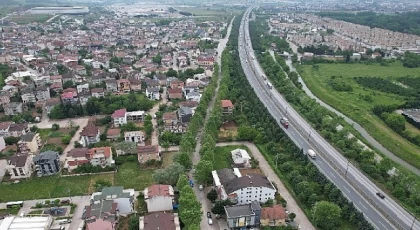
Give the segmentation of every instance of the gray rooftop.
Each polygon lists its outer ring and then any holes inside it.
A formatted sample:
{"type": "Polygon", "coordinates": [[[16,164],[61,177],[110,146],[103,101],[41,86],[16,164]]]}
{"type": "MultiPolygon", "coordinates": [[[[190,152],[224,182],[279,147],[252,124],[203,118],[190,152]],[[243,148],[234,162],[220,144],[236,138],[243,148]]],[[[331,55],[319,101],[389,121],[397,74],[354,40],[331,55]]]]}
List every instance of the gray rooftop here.
{"type": "Polygon", "coordinates": [[[35,136],[37,134],[35,133],[28,133],[26,134],[21,136],[20,140],[24,142],[31,142],[35,136]]]}
{"type": "Polygon", "coordinates": [[[227,194],[234,192],[243,188],[252,187],[265,187],[273,189],[275,189],[272,185],[268,178],[262,175],[258,174],[249,174],[244,176],[243,176],[229,181],[224,184],[223,185],[225,189],[227,194]]]}
{"type": "Polygon", "coordinates": [[[221,169],[216,171],[219,178],[221,184],[223,185],[232,180],[238,177],[234,174],[233,169],[225,168],[226,169],[221,169]]]}
{"type": "Polygon", "coordinates": [[[250,216],[255,215],[254,209],[255,210],[260,210],[261,208],[258,202],[257,201],[253,201],[251,204],[241,205],[231,206],[227,206],[225,207],[226,213],[228,218],[234,218],[246,216],[250,216]]]}
{"type": "Polygon", "coordinates": [[[131,198],[130,193],[126,192],[123,192],[123,187],[121,186],[115,186],[113,187],[106,187],[102,190],[101,194],[94,196],[94,201],[99,200],[104,200],[122,198],[131,198]]]}
{"type": "Polygon", "coordinates": [[[58,152],[53,151],[49,150],[45,152],[43,152],[33,158],[33,161],[36,162],[40,160],[53,160],[58,158],[58,152]]]}

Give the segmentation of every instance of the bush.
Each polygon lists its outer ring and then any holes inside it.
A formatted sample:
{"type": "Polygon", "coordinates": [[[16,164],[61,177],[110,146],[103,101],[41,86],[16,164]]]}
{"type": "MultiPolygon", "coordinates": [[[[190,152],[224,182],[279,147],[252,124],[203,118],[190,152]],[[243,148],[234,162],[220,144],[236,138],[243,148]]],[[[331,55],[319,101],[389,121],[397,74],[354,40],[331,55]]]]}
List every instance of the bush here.
{"type": "Polygon", "coordinates": [[[51,129],[52,131],[56,131],[59,130],[60,126],[57,124],[53,124],[51,129]]]}
{"type": "Polygon", "coordinates": [[[63,136],[61,139],[62,143],[66,145],[68,145],[70,142],[72,137],[71,136],[67,134],[68,135],[63,136]]]}

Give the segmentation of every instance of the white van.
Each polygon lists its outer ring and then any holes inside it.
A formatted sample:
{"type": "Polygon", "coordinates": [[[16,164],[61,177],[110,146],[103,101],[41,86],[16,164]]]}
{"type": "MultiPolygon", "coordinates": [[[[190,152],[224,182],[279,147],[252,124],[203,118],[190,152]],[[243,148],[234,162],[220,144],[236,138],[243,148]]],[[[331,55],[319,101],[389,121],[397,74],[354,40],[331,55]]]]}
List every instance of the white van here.
{"type": "Polygon", "coordinates": [[[317,155],[315,151],[311,149],[309,149],[308,148],[307,155],[313,159],[315,159],[317,155]]]}

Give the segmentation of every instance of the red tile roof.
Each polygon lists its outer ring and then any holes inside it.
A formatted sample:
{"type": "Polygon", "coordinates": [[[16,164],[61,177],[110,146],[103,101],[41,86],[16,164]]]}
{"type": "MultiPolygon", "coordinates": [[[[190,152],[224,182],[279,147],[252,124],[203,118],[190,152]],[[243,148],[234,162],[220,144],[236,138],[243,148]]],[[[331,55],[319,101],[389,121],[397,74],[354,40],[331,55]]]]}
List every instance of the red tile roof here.
{"type": "Polygon", "coordinates": [[[284,208],[280,205],[273,205],[273,207],[268,207],[262,208],[261,215],[261,219],[278,220],[286,219],[287,215],[284,208]]]}
{"type": "Polygon", "coordinates": [[[96,127],[93,121],[89,121],[88,123],[83,129],[81,133],[81,136],[94,137],[98,134],[99,130],[98,127],[96,127]]]}
{"type": "Polygon", "coordinates": [[[88,158],[90,159],[95,153],[103,153],[105,157],[105,158],[109,158],[110,157],[112,152],[111,147],[99,147],[97,148],[93,148],[89,150],[88,158]]]}
{"type": "Polygon", "coordinates": [[[115,113],[112,114],[112,118],[115,118],[124,117],[126,112],[127,112],[125,108],[121,109],[119,109],[113,112],[115,113]]]}
{"type": "Polygon", "coordinates": [[[169,196],[171,195],[169,191],[170,190],[169,187],[171,185],[167,185],[157,184],[158,185],[153,185],[149,187],[148,188],[148,196],[149,198],[157,196],[169,196]]]}
{"type": "Polygon", "coordinates": [[[229,100],[221,100],[221,103],[223,108],[228,107],[233,107],[233,105],[231,101],[229,100]]]}

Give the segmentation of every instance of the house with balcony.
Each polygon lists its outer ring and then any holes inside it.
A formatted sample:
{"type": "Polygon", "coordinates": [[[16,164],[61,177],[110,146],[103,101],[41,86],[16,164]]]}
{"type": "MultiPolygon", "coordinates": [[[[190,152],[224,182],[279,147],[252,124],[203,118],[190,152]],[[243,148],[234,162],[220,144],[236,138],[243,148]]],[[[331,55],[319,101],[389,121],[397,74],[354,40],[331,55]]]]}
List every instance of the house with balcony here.
{"type": "Polygon", "coordinates": [[[143,164],[150,160],[154,160],[159,161],[161,160],[160,152],[161,154],[161,152],[158,145],[149,145],[145,146],[138,146],[137,149],[138,162],[141,164],[143,164]]]}
{"type": "Polygon", "coordinates": [[[126,114],[127,110],[124,108],[116,110],[115,110],[111,117],[113,119],[113,123],[115,127],[118,127],[122,125],[127,124],[127,119],[126,114]]]}
{"type": "Polygon", "coordinates": [[[261,207],[258,201],[253,201],[248,204],[231,206],[225,206],[226,218],[229,229],[244,229],[256,227],[260,227],[261,207]]]}
{"type": "Polygon", "coordinates": [[[145,111],[133,111],[129,112],[126,112],[126,118],[127,122],[131,122],[129,121],[136,123],[143,122],[145,118],[145,115],[146,117],[145,111]]]}
{"type": "Polygon", "coordinates": [[[52,151],[48,151],[42,152],[34,157],[33,158],[33,164],[35,165],[35,169],[38,177],[54,175],[58,173],[60,171],[61,167],[60,160],[58,152],[52,151]]]}
{"type": "Polygon", "coordinates": [[[275,196],[276,189],[271,182],[266,176],[259,174],[252,173],[252,174],[241,175],[241,173],[238,168],[232,169],[224,169],[212,171],[213,180],[219,199],[224,200],[229,199],[232,203],[241,205],[251,203],[252,201],[256,201],[260,203],[264,203],[268,200],[273,200],[275,196]]]}
{"type": "Polygon", "coordinates": [[[201,94],[197,92],[191,92],[186,95],[186,100],[188,100],[200,102],[201,98],[201,94]]]}
{"type": "Polygon", "coordinates": [[[119,93],[123,93],[124,94],[129,93],[131,89],[130,86],[130,81],[126,79],[120,79],[118,80],[117,81],[117,90],[119,93]]]}
{"type": "Polygon", "coordinates": [[[136,199],[136,194],[134,189],[125,189],[121,186],[115,186],[111,187],[107,187],[103,188],[101,192],[95,192],[91,195],[90,204],[97,204],[103,202],[111,202],[115,203],[116,209],[118,211],[116,214],[117,216],[122,215],[127,215],[131,214],[134,210],[134,206],[136,199]]]}
{"type": "Polygon", "coordinates": [[[85,164],[89,163],[89,159],[87,158],[89,153],[89,149],[87,148],[72,148],[67,154],[64,164],[64,168],[67,168],[69,172],[70,172],[79,166],[85,164]]]}
{"type": "Polygon", "coordinates": [[[118,92],[118,88],[117,81],[116,79],[107,79],[105,80],[106,86],[106,91],[111,93],[118,92]]]}
{"type": "Polygon", "coordinates": [[[28,178],[32,175],[33,167],[32,155],[24,154],[22,155],[14,155],[11,157],[7,159],[7,164],[6,169],[11,177],[11,179],[19,179],[28,178]]]}
{"type": "Polygon", "coordinates": [[[172,186],[170,185],[156,184],[146,188],[143,192],[145,201],[147,205],[147,208],[148,212],[166,211],[170,211],[173,210],[174,196],[174,190],[172,186]]]}
{"type": "Polygon", "coordinates": [[[189,123],[193,115],[192,110],[191,108],[187,107],[180,107],[177,111],[178,120],[184,124],[189,123]]]}
{"type": "Polygon", "coordinates": [[[164,129],[165,131],[169,131],[173,133],[183,133],[185,132],[187,127],[186,124],[185,124],[178,120],[178,117],[177,112],[165,112],[162,117],[164,125],[164,129]]]}
{"type": "Polygon", "coordinates": [[[146,138],[145,133],[142,131],[129,131],[124,133],[124,140],[127,142],[132,142],[137,144],[138,145],[142,145],[146,144],[144,143],[146,138]]]}
{"type": "Polygon", "coordinates": [[[32,89],[27,89],[23,91],[21,95],[22,102],[25,104],[30,103],[36,103],[36,96],[34,92],[33,93],[32,89]]]}
{"type": "Polygon", "coordinates": [[[233,110],[234,108],[232,102],[229,100],[221,100],[222,112],[223,115],[229,115],[233,114],[233,110]]]}
{"type": "Polygon", "coordinates": [[[146,96],[151,100],[160,100],[160,95],[159,88],[157,87],[150,87],[146,88],[146,96]]]}
{"type": "Polygon", "coordinates": [[[198,66],[203,67],[210,67],[214,65],[215,60],[214,56],[207,55],[209,56],[204,55],[200,55],[197,59],[197,62],[198,66]]]}
{"type": "Polygon", "coordinates": [[[78,101],[78,97],[77,90],[74,88],[66,88],[68,89],[64,89],[62,94],[61,95],[61,100],[63,103],[67,103],[76,104],[78,101]]]}
{"type": "Polygon", "coordinates": [[[19,154],[37,154],[39,150],[42,145],[42,141],[40,137],[39,133],[28,133],[21,136],[20,139],[17,144],[19,154]]]}
{"type": "Polygon", "coordinates": [[[100,166],[102,167],[111,166],[115,163],[112,157],[112,151],[111,147],[97,147],[99,148],[94,148],[90,149],[87,157],[90,163],[94,166],[100,166]]]}
{"type": "Polygon", "coordinates": [[[81,137],[80,142],[82,145],[82,146],[86,147],[90,145],[90,144],[94,144],[100,142],[100,133],[99,128],[95,125],[94,120],[89,120],[86,126],[85,126],[80,134],[81,137]]]}
{"type": "Polygon", "coordinates": [[[171,99],[182,99],[183,97],[183,93],[181,88],[170,88],[167,90],[168,94],[168,98],[171,99]]]}

